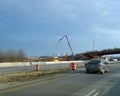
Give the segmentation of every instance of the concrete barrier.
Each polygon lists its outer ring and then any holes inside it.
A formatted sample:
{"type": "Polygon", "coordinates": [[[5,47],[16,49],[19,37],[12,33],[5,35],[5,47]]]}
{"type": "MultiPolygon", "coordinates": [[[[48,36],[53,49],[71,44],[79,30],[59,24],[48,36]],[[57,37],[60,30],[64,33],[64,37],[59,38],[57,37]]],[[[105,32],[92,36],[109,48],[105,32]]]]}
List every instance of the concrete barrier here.
{"type": "Polygon", "coordinates": [[[0,63],[0,67],[11,67],[22,66],[26,66],[30,65],[29,62],[14,62],[10,63],[0,63]]]}
{"type": "MultiPolygon", "coordinates": [[[[78,65],[82,65],[86,62],[84,61],[60,61],[58,62],[32,62],[32,65],[37,65],[35,64],[44,65],[48,65],[53,64],[51,65],[56,64],[69,64],[73,62],[74,62],[78,65]]],[[[9,63],[0,63],[0,67],[10,67],[23,66],[30,66],[30,62],[11,62],[9,63]]]]}
{"type": "Polygon", "coordinates": [[[7,67],[12,66],[12,63],[0,63],[0,67],[7,67]]]}

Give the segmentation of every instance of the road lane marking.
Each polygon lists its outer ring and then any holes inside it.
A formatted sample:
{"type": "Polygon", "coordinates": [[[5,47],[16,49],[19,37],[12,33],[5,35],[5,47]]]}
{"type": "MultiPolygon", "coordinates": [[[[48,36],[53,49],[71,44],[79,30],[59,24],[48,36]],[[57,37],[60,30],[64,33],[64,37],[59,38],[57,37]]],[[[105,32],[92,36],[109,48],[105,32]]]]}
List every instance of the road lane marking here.
{"type": "Polygon", "coordinates": [[[92,94],[97,90],[95,89],[93,90],[89,93],[85,96],[90,96],[92,94]]]}
{"type": "Polygon", "coordinates": [[[98,92],[94,95],[92,96],[97,96],[100,92],[98,92]]]}
{"type": "Polygon", "coordinates": [[[118,73],[117,72],[115,76],[118,76],[120,74],[118,73]]]}
{"type": "Polygon", "coordinates": [[[96,96],[99,95],[100,92],[96,92],[96,89],[93,90],[89,93],[85,96],[96,96]],[[95,95],[93,95],[93,94],[94,94],[95,95]]]}
{"type": "Polygon", "coordinates": [[[120,73],[117,73],[113,76],[116,77],[120,77],[120,73]]]}

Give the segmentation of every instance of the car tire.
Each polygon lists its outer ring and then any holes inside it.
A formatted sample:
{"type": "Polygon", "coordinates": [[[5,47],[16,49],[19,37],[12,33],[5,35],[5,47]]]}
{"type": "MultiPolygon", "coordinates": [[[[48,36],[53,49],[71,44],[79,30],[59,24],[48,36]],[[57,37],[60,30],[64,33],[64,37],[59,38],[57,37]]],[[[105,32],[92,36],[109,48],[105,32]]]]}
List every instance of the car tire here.
{"type": "Polygon", "coordinates": [[[90,73],[87,69],[86,72],[88,75],[90,73]]]}
{"type": "Polygon", "coordinates": [[[104,68],[101,72],[101,74],[104,74],[105,73],[104,68]]]}

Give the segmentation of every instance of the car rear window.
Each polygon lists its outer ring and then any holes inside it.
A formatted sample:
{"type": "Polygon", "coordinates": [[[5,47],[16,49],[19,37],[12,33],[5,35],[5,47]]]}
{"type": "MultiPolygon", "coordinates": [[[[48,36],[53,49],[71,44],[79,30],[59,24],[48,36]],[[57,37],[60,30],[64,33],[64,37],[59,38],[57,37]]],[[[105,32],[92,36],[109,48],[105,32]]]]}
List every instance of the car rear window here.
{"type": "Polygon", "coordinates": [[[100,63],[100,60],[92,60],[88,63],[91,64],[92,63],[93,65],[93,63],[97,64],[100,63]]]}

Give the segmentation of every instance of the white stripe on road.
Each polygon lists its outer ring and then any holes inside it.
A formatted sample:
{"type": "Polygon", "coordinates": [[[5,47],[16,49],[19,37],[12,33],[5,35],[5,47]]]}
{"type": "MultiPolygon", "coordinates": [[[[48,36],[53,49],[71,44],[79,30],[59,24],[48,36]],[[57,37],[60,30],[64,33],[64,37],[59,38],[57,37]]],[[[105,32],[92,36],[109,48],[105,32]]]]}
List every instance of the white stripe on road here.
{"type": "Polygon", "coordinates": [[[97,90],[95,89],[88,94],[85,96],[90,96],[92,94],[97,90]]]}
{"type": "Polygon", "coordinates": [[[92,96],[96,96],[100,93],[98,92],[94,95],[92,96]]]}
{"type": "Polygon", "coordinates": [[[120,73],[117,73],[113,76],[116,77],[120,77],[120,73]]]}
{"type": "Polygon", "coordinates": [[[98,93],[94,92],[97,90],[95,89],[93,90],[88,94],[85,96],[96,96],[101,92],[96,92],[98,93]],[[92,95],[93,94],[95,95],[92,95]]]}
{"type": "Polygon", "coordinates": [[[116,73],[116,76],[120,75],[118,74],[120,73],[116,73]]]}

